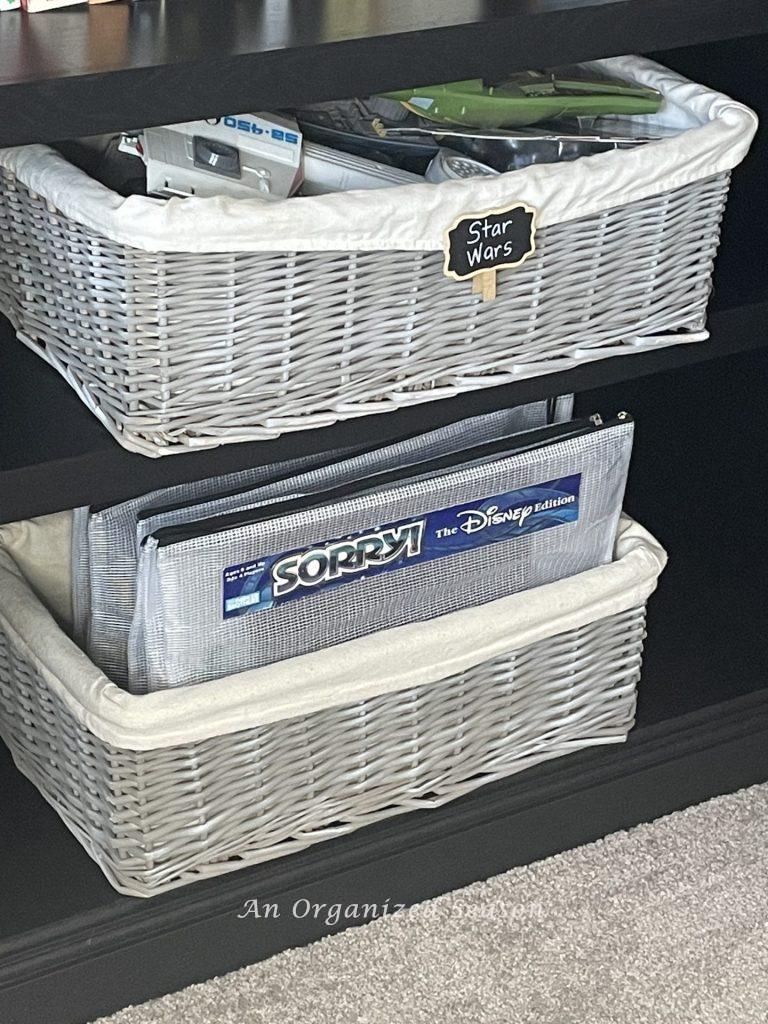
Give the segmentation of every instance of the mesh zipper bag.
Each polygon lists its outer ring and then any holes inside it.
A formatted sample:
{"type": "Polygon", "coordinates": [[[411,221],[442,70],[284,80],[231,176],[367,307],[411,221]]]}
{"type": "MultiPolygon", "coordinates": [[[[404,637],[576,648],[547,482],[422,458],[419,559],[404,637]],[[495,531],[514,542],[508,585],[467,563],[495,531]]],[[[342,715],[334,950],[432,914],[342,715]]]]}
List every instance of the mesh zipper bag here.
{"type": "Polygon", "coordinates": [[[112,506],[101,508],[82,507],[74,510],[71,553],[74,638],[111,680],[124,685],[127,681],[127,643],[135,603],[137,554],[136,543],[137,520],[143,510],[164,502],[195,502],[224,491],[264,483],[290,472],[297,472],[330,455],[323,453],[228,474],[154,491],[112,506]]]}
{"type": "Polygon", "coordinates": [[[354,449],[347,448],[163,490],[75,519],[78,541],[83,535],[81,522],[85,520],[85,544],[81,540],[73,554],[73,577],[87,582],[74,585],[80,604],[86,594],[90,607],[85,635],[88,654],[113,681],[125,686],[128,677],[127,660],[128,639],[135,606],[137,551],[144,537],[156,529],[249,507],[261,499],[289,492],[294,488],[313,490],[352,478],[370,466],[390,467],[412,452],[416,455],[451,451],[464,437],[470,442],[485,440],[570,417],[574,396],[568,395],[499,412],[488,414],[432,431],[346,461],[354,449]]]}
{"type": "Polygon", "coordinates": [[[327,647],[386,628],[428,619],[558,580],[611,560],[632,446],[633,425],[628,418],[609,425],[571,424],[544,428],[511,440],[512,453],[495,458],[454,458],[450,470],[433,472],[427,461],[403,480],[372,488],[364,481],[358,492],[326,503],[320,494],[297,510],[272,515],[269,505],[243,516],[196,523],[195,527],[161,531],[146,538],[140,553],[137,603],[129,651],[130,689],[140,693],[218,678],[327,647]],[[272,599],[262,587],[277,595],[275,582],[287,563],[303,565],[309,577],[332,558],[348,558],[353,548],[353,570],[310,579],[272,599]],[[396,549],[400,552],[386,564],[355,561],[363,548],[396,549]],[[516,510],[537,508],[523,530],[516,510]],[[534,443],[528,439],[535,434],[553,438],[534,443]],[[243,592],[231,597],[230,586],[243,592]]]}
{"type": "MultiPolygon", "coordinates": [[[[459,452],[474,445],[516,434],[552,422],[567,420],[572,413],[573,395],[566,396],[482,415],[409,437],[376,450],[366,450],[351,458],[333,461],[296,476],[289,476],[261,487],[218,497],[185,509],[169,508],[140,516],[137,528],[137,552],[147,536],[165,527],[260,506],[276,498],[315,493],[356,480],[369,474],[403,467],[428,458],[459,452]]],[[[135,693],[148,690],[148,670],[144,647],[144,619],[140,616],[131,624],[130,687],[135,693]]]]}

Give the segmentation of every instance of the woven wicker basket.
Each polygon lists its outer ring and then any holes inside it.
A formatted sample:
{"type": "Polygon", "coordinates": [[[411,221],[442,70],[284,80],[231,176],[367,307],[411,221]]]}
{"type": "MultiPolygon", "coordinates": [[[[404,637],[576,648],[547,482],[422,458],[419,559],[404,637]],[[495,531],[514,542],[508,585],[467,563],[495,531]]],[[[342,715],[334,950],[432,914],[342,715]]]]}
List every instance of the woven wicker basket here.
{"type": "MultiPolygon", "coordinates": [[[[445,617],[448,640],[429,641],[429,624],[404,627],[337,647],[350,692],[310,696],[309,713],[291,714],[284,704],[266,715],[269,694],[263,670],[182,690],[136,698],[109,683],[61,631],[7,560],[0,560],[0,731],[21,771],[32,780],[119,891],[140,897],[291,853],[398,813],[441,805],[488,782],[583,747],[623,741],[632,725],[644,634],[645,602],[664,564],[664,553],[641,527],[624,521],[614,564],[482,608],[480,619],[476,608],[445,617]],[[382,642],[391,653],[404,646],[411,686],[393,677],[386,692],[366,693],[365,666],[380,665],[382,642]],[[493,643],[486,627],[497,616],[493,643]],[[523,619],[528,621],[523,635],[513,636],[523,619]],[[530,618],[536,601],[545,611],[530,618]],[[227,719],[228,702],[238,714],[227,719]],[[467,621],[477,624],[467,639],[467,621]]],[[[289,703],[298,660],[282,663],[283,691],[289,703]]],[[[322,683],[316,659],[311,676],[322,683]]],[[[327,651],[311,657],[328,663],[327,651]]]]}
{"type": "Polygon", "coordinates": [[[0,305],[24,342],[56,367],[124,447],[150,455],[279,435],[576,366],[588,360],[706,338],[705,313],[731,167],[741,159],[755,130],[755,117],[745,108],[638,57],[601,62],[665,93],[664,119],[682,134],[650,146],[481,179],[264,203],[247,200],[122,200],[43,147],[0,151],[0,305]],[[452,282],[442,274],[442,233],[457,216],[525,201],[537,211],[536,253],[520,267],[498,271],[497,298],[484,303],[469,281],[452,282]]]}

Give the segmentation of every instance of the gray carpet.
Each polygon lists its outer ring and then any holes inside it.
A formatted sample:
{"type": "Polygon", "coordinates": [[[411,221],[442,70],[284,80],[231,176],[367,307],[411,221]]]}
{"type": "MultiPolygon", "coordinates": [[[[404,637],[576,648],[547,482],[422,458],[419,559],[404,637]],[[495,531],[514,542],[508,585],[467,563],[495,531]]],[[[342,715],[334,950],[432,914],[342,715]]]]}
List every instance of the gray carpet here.
{"type": "Polygon", "coordinates": [[[468,1024],[767,1024],[768,1015],[768,784],[721,798],[525,868],[521,868],[315,944],[105,1019],[113,1024],[468,1024]]]}

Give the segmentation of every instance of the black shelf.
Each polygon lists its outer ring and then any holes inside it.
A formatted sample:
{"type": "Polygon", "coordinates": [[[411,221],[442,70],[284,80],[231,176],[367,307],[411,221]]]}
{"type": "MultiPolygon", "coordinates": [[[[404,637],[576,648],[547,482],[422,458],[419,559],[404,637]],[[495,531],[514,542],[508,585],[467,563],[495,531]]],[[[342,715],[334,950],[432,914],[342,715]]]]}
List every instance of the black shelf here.
{"type": "Polygon", "coordinates": [[[768,316],[768,301],[733,309],[716,310],[710,317],[711,340],[593,362],[568,371],[542,376],[388,414],[355,419],[323,429],[286,434],[274,441],[234,444],[203,452],[188,452],[154,459],[128,452],[120,447],[54,371],[16,340],[6,321],[0,336],[0,523],[82,505],[111,503],[161,487],[329,449],[367,442],[386,441],[414,430],[425,430],[479,413],[545,398],[553,394],[582,391],[768,346],[765,328],[768,316]]]}
{"type": "MultiPolygon", "coordinates": [[[[575,390],[581,411],[629,409],[636,414],[638,435],[626,505],[669,549],[672,558],[649,608],[649,627],[636,728],[624,746],[584,751],[495,784],[440,810],[403,816],[287,858],[144,901],[118,896],[0,745],[4,824],[0,886],[0,1018],[4,1024],[75,1024],[319,938],[330,929],[308,919],[261,922],[237,918],[248,898],[333,902],[414,902],[768,777],[768,639],[760,617],[768,602],[768,556],[763,535],[763,470],[768,437],[763,409],[768,379],[768,282],[760,255],[768,227],[768,201],[764,181],[768,142],[761,128],[750,156],[734,178],[706,343],[604,361],[452,400],[268,442],[151,460],[123,452],[57,375],[16,341],[0,321],[0,522],[82,504],[117,500],[157,487],[362,439],[385,439],[499,407],[575,390]]],[[[648,52],[685,74],[739,97],[766,115],[765,57],[768,10],[764,0],[425,0],[360,0],[353,5],[325,0],[218,0],[148,0],[27,16],[0,15],[0,145],[50,141],[92,133],[482,74],[491,75],[531,64],[552,64],[625,52],[648,52]]]]}
{"type": "Polygon", "coordinates": [[[0,754],[5,834],[0,892],[0,1019],[5,1024],[74,1024],[315,939],[328,931],[321,922],[292,919],[287,911],[279,922],[237,918],[247,898],[278,899],[287,909],[298,897],[320,902],[415,902],[722,793],[768,779],[768,637],[754,611],[768,605],[768,553],[761,532],[743,528],[764,520],[764,495],[759,470],[768,442],[768,425],[762,412],[768,377],[768,351],[757,351],[601,388],[578,397],[583,408],[631,408],[636,415],[637,439],[625,504],[670,550],[670,562],[650,603],[637,726],[625,745],[580,752],[485,788],[442,809],[402,816],[284,859],[191,886],[147,901],[118,896],[38,794],[0,754]]]}
{"type": "Polygon", "coordinates": [[[372,92],[426,82],[499,74],[530,65],[534,53],[537,65],[554,65],[582,59],[695,44],[768,32],[768,13],[763,0],[591,0],[418,0],[359,0],[353,5],[332,0],[287,0],[279,5],[257,0],[147,0],[135,6],[123,4],[61,10],[29,17],[14,13],[4,16],[0,36],[0,146],[39,142],[123,129],[372,92]]]}

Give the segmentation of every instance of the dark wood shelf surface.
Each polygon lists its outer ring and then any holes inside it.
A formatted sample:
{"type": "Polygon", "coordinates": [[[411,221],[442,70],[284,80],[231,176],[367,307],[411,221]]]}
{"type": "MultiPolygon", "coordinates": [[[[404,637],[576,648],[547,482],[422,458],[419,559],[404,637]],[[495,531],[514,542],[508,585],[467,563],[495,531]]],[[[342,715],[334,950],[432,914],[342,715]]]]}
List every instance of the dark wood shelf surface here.
{"type": "Polygon", "coordinates": [[[711,338],[707,341],[591,362],[577,368],[417,406],[408,410],[351,420],[320,430],[289,433],[273,441],[233,444],[202,452],[186,452],[154,459],[127,452],[117,443],[54,371],[16,340],[6,321],[0,340],[0,522],[12,521],[86,504],[108,504],[161,487],[338,447],[386,441],[416,430],[425,430],[476,414],[544,398],[552,395],[596,388],[767,346],[768,301],[715,312],[710,317],[711,338]]]}
{"type": "Polygon", "coordinates": [[[768,32],[768,11],[763,0],[543,0],[357,0],[354,4],[337,0],[143,0],[137,5],[118,3],[88,8],[74,7],[31,16],[9,11],[0,25],[0,146],[38,142],[353,95],[423,83],[499,74],[531,65],[544,66],[628,52],[647,52],[768,32]]]}

